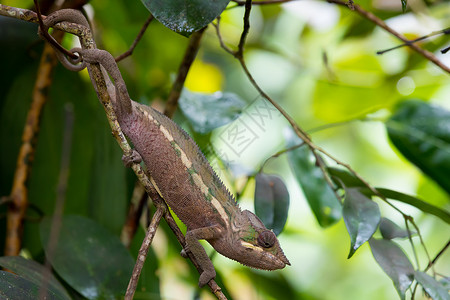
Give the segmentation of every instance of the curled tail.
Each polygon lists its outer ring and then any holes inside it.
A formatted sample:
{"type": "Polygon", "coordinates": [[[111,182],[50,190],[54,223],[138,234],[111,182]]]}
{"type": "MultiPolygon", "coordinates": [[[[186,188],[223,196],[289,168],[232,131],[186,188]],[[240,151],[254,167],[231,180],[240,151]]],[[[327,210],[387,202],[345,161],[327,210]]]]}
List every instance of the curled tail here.
{"type": "MultiPolygon", "coordinates": [[[[94,42],[92,49],[82,48],[75,48],[71,49],[72,53],[78,54],[78,59],[73,59],[65,55],[58,49],[54,47],[57,56],[62,65],[68,69],[74,71],[82,71],[88,64],[99,63],[113,79],[115,88],[115,97],[112,97],[114,107],[118,116],[124,116],[132,113],[132,104],[124,81],[113,56],[107,51],[97,49],[94,42]]],[[[48,16],[43,21],[44,27],[39,29],[39,35],[43,38],[43,30],[47,30],[51,27],[60,22],[66,21],[84,26],[90,31],[90,26],[88,21],[86,18],[80,11],[72,9],[63,9],[54,12],[48,16]]],[[[105,75],[106,84],[110,85],[109,77],[105,75]]],[[[94,88],[96,85],[94,81],[93,81],[94,88]]]]}

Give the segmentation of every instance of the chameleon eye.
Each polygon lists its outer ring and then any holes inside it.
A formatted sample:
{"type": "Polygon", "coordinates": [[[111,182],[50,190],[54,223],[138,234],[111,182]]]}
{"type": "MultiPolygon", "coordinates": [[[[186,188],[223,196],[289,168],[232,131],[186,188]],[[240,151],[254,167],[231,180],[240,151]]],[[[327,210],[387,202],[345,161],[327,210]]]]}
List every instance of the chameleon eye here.
{"type": "Polygon", "coordinates": [[[260,246],[265,248],[269,248],[273,246],[275,244],[276,238],[275,234],[271,231],[268,230],[264,231],[258,236],[257,241],[260,246]]]}

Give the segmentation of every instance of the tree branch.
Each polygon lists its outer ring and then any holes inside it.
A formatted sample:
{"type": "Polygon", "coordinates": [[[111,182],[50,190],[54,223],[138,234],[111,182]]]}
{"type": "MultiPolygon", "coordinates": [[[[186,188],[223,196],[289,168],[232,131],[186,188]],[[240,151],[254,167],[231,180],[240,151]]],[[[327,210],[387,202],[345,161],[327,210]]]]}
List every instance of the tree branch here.
{"type": "Polygon", "coordinates": [[[125,296],[125,300],[132,300],[137,287],[139,278],[141,272],[149,250],[149,248],[152,242],[158,226],[161,219],[165,212],[164,206],[159,206],[153,216],[151,223],[148,228],[147,232],[140,249],[138,253],[137,260],[133,270],[125,296]]]}

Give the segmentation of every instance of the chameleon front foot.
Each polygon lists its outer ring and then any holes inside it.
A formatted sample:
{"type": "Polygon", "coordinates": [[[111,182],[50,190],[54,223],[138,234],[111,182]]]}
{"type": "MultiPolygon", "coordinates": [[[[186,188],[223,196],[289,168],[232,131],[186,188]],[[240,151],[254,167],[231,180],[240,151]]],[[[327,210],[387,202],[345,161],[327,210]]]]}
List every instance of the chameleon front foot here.
{"type": "Polygon", "coordinates": [[[141,156],[137,151],[133,149],[131,155],[125,155],[125,153],[122,157],[122,161],[126,167],[132,167],[130,166],[134,163],[139,163],[142,161],[142,157],[141,156]]]}
{"type": "MultiPolygon", "coordinates": [[[[198,285],[201,287],[205,286],[208,282],[216,277],[216,273],[214,267],[211,266],[213,265],[205,264],[201,263],[201,267],[203,267],[205,268],[202,272],[200,276],[198,285]]],[[[188,254],[186,254],[190,251],[187,249],[183,249],[180,253],[183,258],[188,258],[188,254]]],[[[202,262],[204,261],[200,261],[198,262],[202,262]]]]}

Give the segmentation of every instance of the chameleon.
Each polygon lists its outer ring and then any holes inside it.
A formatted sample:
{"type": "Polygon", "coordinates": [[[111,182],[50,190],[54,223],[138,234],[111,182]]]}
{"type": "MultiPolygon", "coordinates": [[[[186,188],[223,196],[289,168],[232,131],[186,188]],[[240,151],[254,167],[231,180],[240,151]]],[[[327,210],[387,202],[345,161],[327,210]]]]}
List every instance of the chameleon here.
{"type": "MultiPolygon", "coordinates": [[[[208,161],[195,142],[182,128],[165,115],[150,107],[131,100],[124,81],[113,57],[109,52],[95,48],[91,49],[74,48],[70,51],[79,55],[78,66],[60,53],[58,57],[63,65],[72,70],[80,70],[93,63],[99,63],[115,82],[111,92],[112,103],[121,129],[134,146],[133,156],[123,158],[126,164],[143,161],[149,176],[158,192],[172,210],[186,226],[186,245],[182,252],[185,257],[187,252],[191,252],[198,262],[202,270],[199,280],[200,288],[216,277],[216,272],[211,261],[199,240],[205,240],[219,253],[246,266],[266,270],[281,269],[290,264],[283,251],[275,234],[265,226],[257,216],[248,210],[241,210],[234,198],[212,168],[208,161]]],[[[49,15],[44,21],[45,29],[63,20],[89,27],[86,19],[79,11],[64,9],[49,15]]],[[[107,75],[104,79],[109,80],[107,75]]]]}

